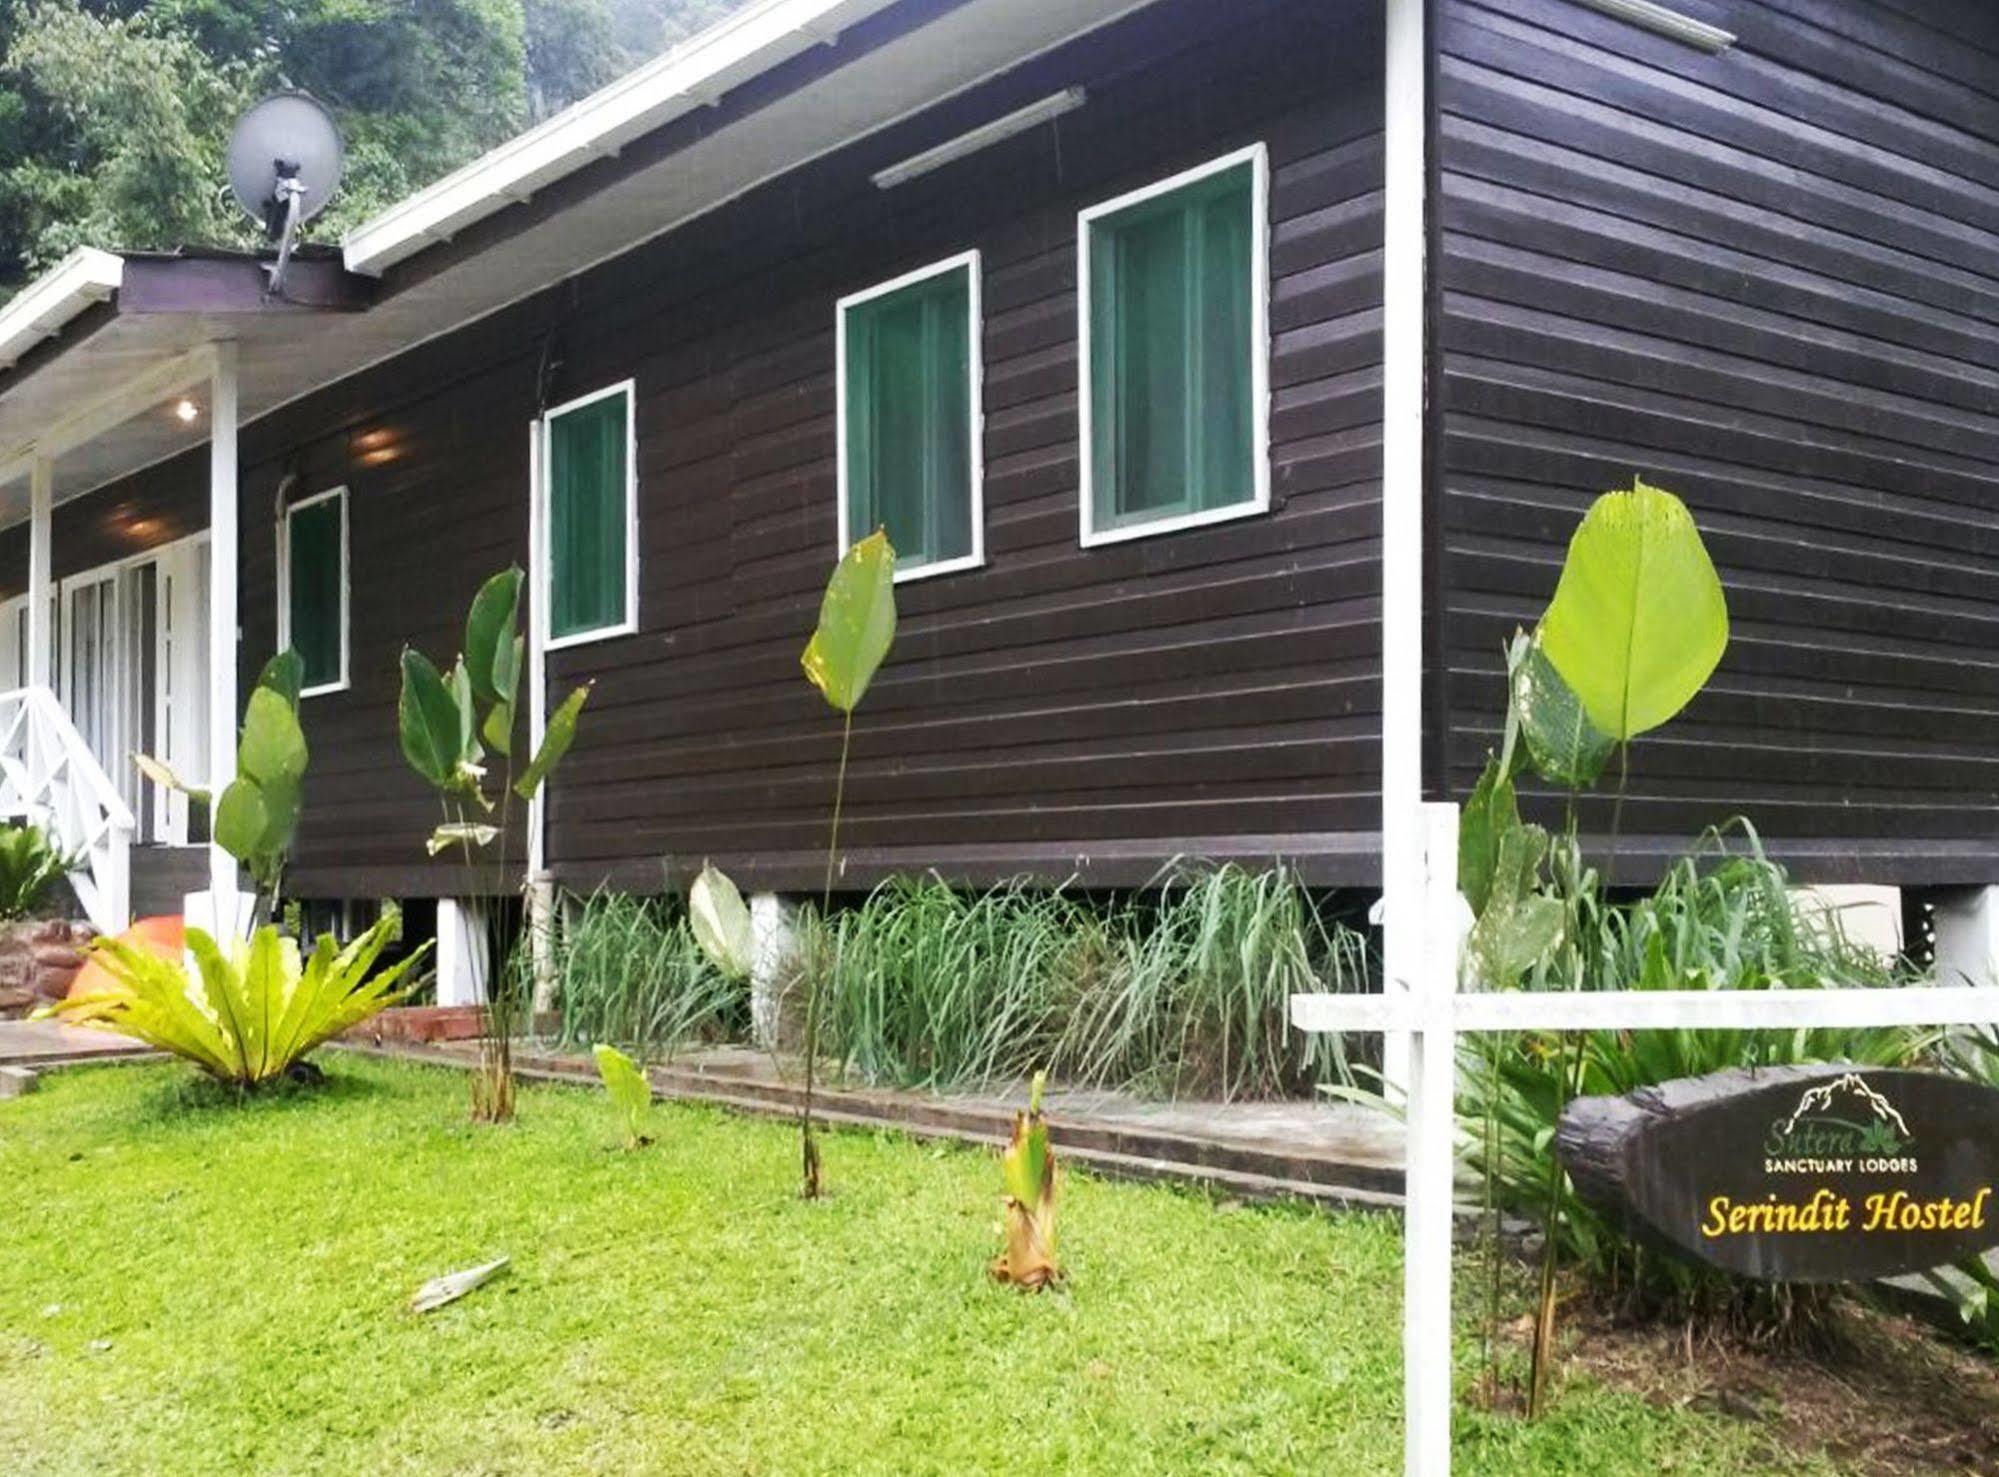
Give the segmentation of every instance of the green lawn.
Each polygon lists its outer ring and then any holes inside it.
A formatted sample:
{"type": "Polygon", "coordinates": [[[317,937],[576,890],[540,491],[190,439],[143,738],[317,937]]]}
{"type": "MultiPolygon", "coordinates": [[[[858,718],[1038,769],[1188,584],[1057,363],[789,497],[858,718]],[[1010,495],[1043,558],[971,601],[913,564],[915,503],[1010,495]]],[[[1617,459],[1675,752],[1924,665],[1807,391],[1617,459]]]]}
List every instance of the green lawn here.
{"type": "MultiPolygon", "coordinates": [[[[659,1108],[653,1148],[623,1153],[602,1098],[576,1089],[529,1089],[516,1127],[477,1129],[465,1120],[463,1078],[335,1055],[324,1090],[237,1106],[196,1090],[182,1067],[104,1069],[47,1078],[38,1093],[0,1107],[0,1473],[918,1473],[1399,1472],[1399,1228],[1388,1218],[1221,1206],[1192,1193],[1069,1177],[1062,1221],[1071,1290],[1032,1298],[989,1284],[998,1176],[990,1155],[854,1133],[827,1140],[831,1200],[797,1200],[795,1129],[694,1108],[659,1108]],[[506,1252],[511,1275],[427,1319],[404,1310],[425,1278],[506,1252]]],[[[1743,1427],[1574,1383],[1539,1426],[1465,1416],[1460,1470],[1490,1473],[1798,1472],[1797,1456],[1759,1466],[1743,1427]]]]}

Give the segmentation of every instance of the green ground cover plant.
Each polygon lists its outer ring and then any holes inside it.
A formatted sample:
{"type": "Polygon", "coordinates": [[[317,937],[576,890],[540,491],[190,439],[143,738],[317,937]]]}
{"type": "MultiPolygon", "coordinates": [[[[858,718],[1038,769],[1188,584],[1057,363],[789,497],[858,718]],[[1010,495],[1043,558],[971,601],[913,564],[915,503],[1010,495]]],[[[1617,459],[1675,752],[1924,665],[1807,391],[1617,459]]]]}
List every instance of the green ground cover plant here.
{"type": "MultiPolygon", "coordinates": [[[[465,1121],[461,1076],[335,1054],[319,1091],[281,1091],[239,1103],[170,1068],[136,1067],[52,1075],[35,1095],[0,1103],[0,1174],[12,1192],[0,1254],[0,1470],[23,1477],[489,1473],[859,1474],[1392,1472],[1400,1469],[1399,1227],[1388,1217],[1237,1206],[1173,1188],[1064,1176],[1062,1248],[1070,1290],[1026,1299],[984,1275],[993,1244],[995,1165],[991,1152],[917,1144],[897,1136],[838,1132],[839,1193],[813,1202],[797,1197],[796,1128],[676,1104],[657,1108],[658,1146],[635,1156],[613,1146],[595,1090],[523,1086],[516,1124],[501,1133],[465,1121]],[[412,1292],[432,1277],[508,1254],[507,1275],[422,1318],[406,1310],[412,1292]]],[[[1830,1474],[1835,1468],[1798,1449],[1771,1451],[1756,1426],[1577,1380],[1538,1426],[1460,1415],[1461,1469],[1485,1477],[1830,1474]]],[[[1458,1358],[1469,1378],[1477,1352],[1468,1336],[1458,1358]]]]}
{"type": "Polygon", "coordinates": [[[0,924],[38,915],[56,887],[79,863],[64,854],[41,827],[32,824],[0,825],[0,924]]]}
{"type": "Polygon", "coordinates": [[[1146,895],[1094,897],[1020,881],[974,893],[934,878],[893,878],[855,906],[823,920],[810,912],[800,918],[794,992],[814,987],[822,994],[826,1047],[870,1083],[948,1090],[1026,1080],[1041,1069],[1064,1085],[1132,1090],[1155,1096],[1267,1097],[1297,1094],[1346,1076],[1339,1038],[1298,1033],[1288,1026],[1288,996],[1305,990],[1362,988],[1370,968],[1365,937],[1323,912],[1291,871],[1186,865],[1172,870],[1146,895]]]}
{"type": "Polygon", "coordinates": [[[664,1060],[690,1044],[746,1040],[750,1028],[750,997],[747,981],[727,979],[709,960],[696,941],[685,909],[670,895],[646,897],[602,889],[564,908],[550,931],[548,965],[553,976],[563,1044],[574,1047],[610,1041],[634,1049],[643,1060],[664,1060]]]}

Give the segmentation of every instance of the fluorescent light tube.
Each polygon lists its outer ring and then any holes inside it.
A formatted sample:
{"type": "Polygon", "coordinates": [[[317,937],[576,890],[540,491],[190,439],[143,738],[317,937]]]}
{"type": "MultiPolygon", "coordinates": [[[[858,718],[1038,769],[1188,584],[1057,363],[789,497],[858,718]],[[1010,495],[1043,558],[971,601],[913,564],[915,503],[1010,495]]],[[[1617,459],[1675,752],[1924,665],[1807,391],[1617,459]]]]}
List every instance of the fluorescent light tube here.
{"type": "Polygon", "coordinates": [[[1063,90],[877,172],[871,177],[878,188],[888,190],[1082,107],[1087,101],[1087,90],[1079,86],[1063,90]]]}
{"type": "Polygon", "coordinates": [[[1733,46],[1738,38],[1729,31],[1672,10],[1652,0],[1577,0],[1580,4],[1709,53],[1719,53],[1733,46]]]}

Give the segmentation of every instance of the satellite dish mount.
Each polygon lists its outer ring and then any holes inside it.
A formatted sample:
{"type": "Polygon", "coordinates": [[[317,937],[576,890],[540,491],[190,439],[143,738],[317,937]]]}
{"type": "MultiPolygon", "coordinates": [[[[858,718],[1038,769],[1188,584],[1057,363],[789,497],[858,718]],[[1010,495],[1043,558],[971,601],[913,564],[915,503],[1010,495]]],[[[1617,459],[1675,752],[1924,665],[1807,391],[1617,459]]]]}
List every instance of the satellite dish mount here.
{"type": "Polygon", "coordinates": [[[238,122],[230,140],[227,157],[231,188],[240,205],[278,246],[275,262],[267,264],[267,298],[283,299],[286,274],[302,227],[329,204],[339,186],[344,156],[343,145],[331,115],[318,101],[300,91],[273,94],[250,108],[238,122]]]}

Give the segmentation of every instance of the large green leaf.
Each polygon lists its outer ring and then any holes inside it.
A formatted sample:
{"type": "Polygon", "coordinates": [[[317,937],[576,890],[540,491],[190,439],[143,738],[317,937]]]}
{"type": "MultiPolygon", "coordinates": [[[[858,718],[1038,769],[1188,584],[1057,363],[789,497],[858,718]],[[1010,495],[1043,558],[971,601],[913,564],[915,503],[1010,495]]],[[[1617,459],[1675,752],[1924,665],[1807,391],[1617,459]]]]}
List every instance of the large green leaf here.
{"type": "Polygon", "coordinates": [[[1459,888],[1475,916],[1483,911],[1487,904],[1503,838],[1520,824],[1514,785],[1497,758],[1490,758],[1462,812],[1459,833],[1459,888]]]}
{"type": "Polygon", "coordinates": [[[1544,828],[1524,824],[1513,827],[1500,838],[1488,896],[1467,939],[1466,952],[1477,982],[1488,989],[1507,989],[1550,954],[1562,938],[1565,914],[1561,901],[1538,890],[1540,866],[1549,844],[1544,828]]]}
{"type": "Polygon", "coordinates": [[[751,915],[732,879],[706,862],[689,890],[689,919],[696,942],[720,972],[734,981],[748,978],[753,967],[754,947],[751,915]]]}
{"type": "Polygon", "coordinates": [[[897,625],[893,588],[895,553],[884,532],[880,529],[855,543],[835,568],[824,593],[817,627],[800,660],[805,673],[835,709],[850,715],[863,697],[874,674],[890,649],[897,625]]]}
{"type": "Polygon", "coordinates": [[[515,783],[515,791],[522,799],[533,800],[539,788],[573,743],[579,715],[589,695],[592,684],[586,683],[571,691],[555,712],[550,715],[541,745],[526,770],[515,783]]]}
{"type": "Polygon", "coordinates": [[[1598,780],[1616,742],[1593,723],[1576,694],[1547,657],[1538,631],[1534,637],[1518,637],[1509,649],[1510,683],[1510,717],[1532,766],[1542,778],[1571,790],[1587,789],[1598,780]]]}
{"type": "Polygon", "coordinates": [[[420,651],[406,647],[401,656],[402,683],[398,707],[399,735],[405,757],[418,774],[440,789],[452,787],[462,753],[461,719],[456,700],[433,664],[420,651]]]}
{"type": "Polygon", "coordinates": [[[593,1046],[593,1056],[609,1096],[624,1123],[626,1148],[638,1148],[646,1141],[640,1130],[644,1116],[652,1102],[651,1085],[644,1073],[632,1059],[611,1045],[600,1043],[593,1046]]]}
{"type": "Polygon", "coordinates": [[[513,702],[518,667],[514,657],[518,606],[523,572],[516,566],[488,578],[475,597],[468,617],[464,660],[473,693],[485,704],[513,702]]]}
{"type": "Polygon", "coordinates": [[[278,693],[295,712],[298,707],[304,672],[303,658],[293,649],[288,647],[274,655],[266,662],[257,679],[256,687],[278,693]]]}
{"type": "Polygon", "coordinates": [[[284,782],[296,784],[302,781],[309,754],[295,708],[278,689],[261,685],[253,690],[246,706],[238,753],[238,773],[263,785],[284,782]]]}
{"type": "Polygon", "coordinates": [[[1638,480],[1630,490],[1606,493],[1597,500],[1572,539],[1555,596],[1542,622],[1541,637],[1547,656],[1580,699],[1592,722],[1612,739],[1626,741],[1671,719],[1702,687],[1722,656],[1729,635],[1726,602],[1721,584],[1689,511],[1676,496],[1638,480]]]}
{"type": "Polygon", "coordinates": [[[239,778],[224,789],[214,811],[213,834],[215,842],[233,857],[246,864],[259,853],[270,822],[260,789],[253,780],[239,778]]]}

